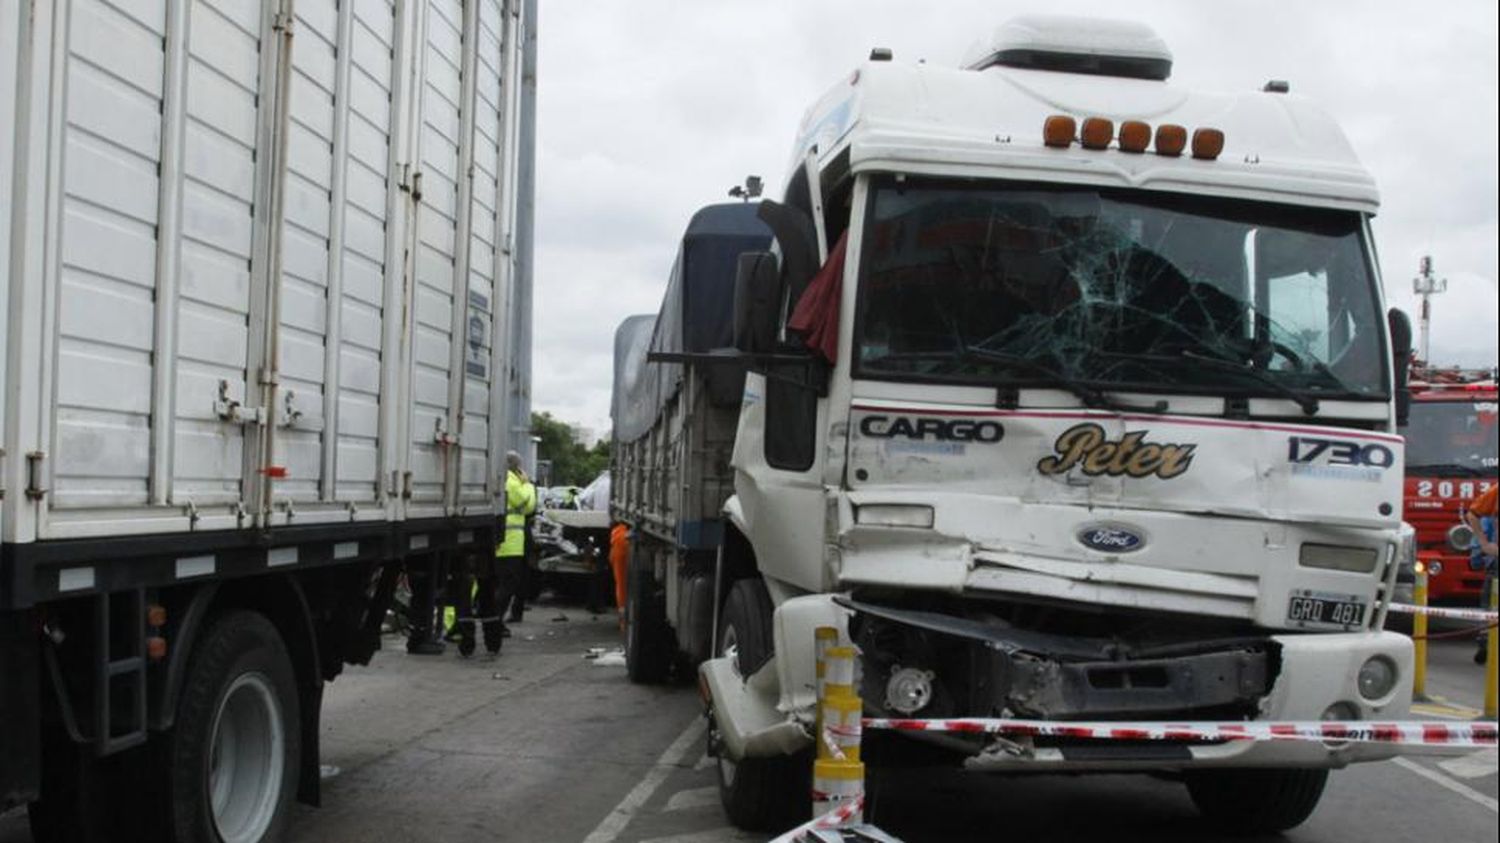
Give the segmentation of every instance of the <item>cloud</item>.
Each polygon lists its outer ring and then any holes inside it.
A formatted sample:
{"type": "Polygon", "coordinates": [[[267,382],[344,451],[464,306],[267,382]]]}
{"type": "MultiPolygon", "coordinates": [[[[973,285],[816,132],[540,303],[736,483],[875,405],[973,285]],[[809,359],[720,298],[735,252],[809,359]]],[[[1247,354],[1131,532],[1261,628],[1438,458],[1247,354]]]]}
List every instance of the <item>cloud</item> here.
{"type": "Polygon", "coordinates": [[[955,0],[919,7],[896,0],[718,0],[712,2],[547,0],[540,13],[534,404],[568,421],[607,431],[613,332],[625,315],[656,310],[682,228],[697,207],[725,199],[725,190],[752,172],[766,177],[769,195],[779,195],[792,137],[806,107],[879,45],[893,49],[897,58],[955,65],[969,45],[1012,14],[1033,11],[1132,17],[1154,26],[1174,51],[1174,82],[1193,89],[1251,90],[1276,77],[1332,111],[1382,190],[1382,210],[1372,225],[1390,304],[1415,310],[1409,284],[1421,254],[1431,254],[1451,288],[1434,300],[1433,345],[1435,361],[1492,366],[1496,360],[1497,196],[1497,9],[1493,0],[1277,4],[1232,0],[1211,3],[1141,2],[1127,8],[1097,0],[1059,0],[1000,8],[988,0],[955,0]]]}

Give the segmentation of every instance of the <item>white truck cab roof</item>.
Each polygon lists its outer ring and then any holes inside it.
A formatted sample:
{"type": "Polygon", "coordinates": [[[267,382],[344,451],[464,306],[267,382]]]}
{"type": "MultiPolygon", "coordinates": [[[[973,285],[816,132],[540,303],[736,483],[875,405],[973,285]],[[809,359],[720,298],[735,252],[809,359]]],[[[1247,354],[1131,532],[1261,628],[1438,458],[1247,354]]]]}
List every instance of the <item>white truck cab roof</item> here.
{"type": "Polygon", "coordinates": [[[1378,191],[1340,128],[1324,110],[1304,98],[1272,89],[1234,94],[1194,92],[1168,83],[1172,57],[1164,42],[1147,27],[1136,24],[1052,16],[1028,16],[1001,26],[994,37],[971,48],[961,68],[893,62],[878,52],[809,108],[798,134],[794,165],[815,148],[822,166],[847,153],[849,169],[1087,184],[1199,194],[1376,212],[1378,191]],[[1044,145],[1043,124],[1053,115],[1107,118],[1117,127],[1125,121],[1180,125],[1190,134],[1202,127],[1223,132],[1223,150],[1214,160],[1199,160],[1186,151],[1178,156],[1123,151],[1116,140],[1104,149],[1085,149],[1076,141],[1064,149],[1044,145]]]}

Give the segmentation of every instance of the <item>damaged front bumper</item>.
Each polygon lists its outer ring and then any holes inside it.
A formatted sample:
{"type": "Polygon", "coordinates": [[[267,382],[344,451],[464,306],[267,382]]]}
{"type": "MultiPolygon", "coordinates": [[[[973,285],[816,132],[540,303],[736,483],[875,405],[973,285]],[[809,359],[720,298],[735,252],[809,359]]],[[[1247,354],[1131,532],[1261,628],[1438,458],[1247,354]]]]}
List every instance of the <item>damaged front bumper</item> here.
{"type": "MultiPolygon", "coordinates": [[[[1214,638],[1186,637],[1172,644],[1133,645],[1114,639],[1067,636],[1012,627],[1004,623],[870,603],[845,597],[838,602],[856,614],[850,631],[862,650],[861,694],[868,712],[911,718],[1002,717],[1056,721],[1139,722],[1402,719],[1410,698],[1412,657],[1409,638],[1384,632],[1266,635],[1214,638]],[[1393,666],[1396,679],[1374,699],[1364,697],[1357,681],[1362,664],[1377,657],[1393,666]],[[914,675],[925,677],[926,686],[918,693],[911,690],[914,675]]],[[[1196,767],[1332,767],[1393,756],[1397,751],[1385,745],[1309,742],[1208,742],[1121,741],[1057,738],[1001,739],[920,733],[919,737],[969,755],[965,766],[980,769],[1086,770],[1165,769],[1196,767]]]]}

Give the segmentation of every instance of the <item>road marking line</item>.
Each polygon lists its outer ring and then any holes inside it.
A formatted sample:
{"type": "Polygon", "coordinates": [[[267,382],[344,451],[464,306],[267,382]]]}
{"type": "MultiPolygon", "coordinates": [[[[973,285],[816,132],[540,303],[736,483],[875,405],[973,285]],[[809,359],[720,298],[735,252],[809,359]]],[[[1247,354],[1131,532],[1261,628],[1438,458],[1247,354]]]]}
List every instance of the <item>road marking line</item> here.
{"type": "Polygon", "coordinates": [[[739,830],[729,826],[723,826],[718,828],[644,840],[640,843],[726,843],[726,841],[755,841],[763,838],[739,830]]]}
{"type": "Polygon", "coordinates": [[[1500,813],[1500,803],[1494,798],[1473,789],[1443,774],[1425,767],[1404,757],[1391,758],[1391,762],[1488,809],[1493,813],[1500,813]]]}
{"type": "Polygon", "coordinates": [[[685,790],[672,794],[663,810],[668,812],[694,809],[709,806],[716,806],[719,802],[719,790],[716,785],[685,790]]]}
{"type": "Polygon", "coordinates": [[[1479,778],[1500,773],[1500,754],[1492,750],[1481,750],[1468,755],[1438,762],[1436,765],[1451,775],[1466,779],[1479,778]]]}
{"type": "Polygon", "coordinates": [[[706,751],[705,751],[693,768],[696,771],[708,769],[715,765],[716,759],[710,757],[706,751]]]}
{"type": "Polygon", "coordinates": [[[693,720],[663,753],[643,778],[584,840],[583,843],[612,843],[624,829],[635,814],[665,781],[669,774],[682,766],[692,748],[703,735],[706,723],[703,717],[695,716],[693,720]]]}
{"type": "Polygon", "coordinates": [[[1412,712],[1428,716],[1459,720],[1473,720],[1479,717],[1481,713],[1479,710],[1445,703],[1414,703],[1409,707],[1412,712]]]}

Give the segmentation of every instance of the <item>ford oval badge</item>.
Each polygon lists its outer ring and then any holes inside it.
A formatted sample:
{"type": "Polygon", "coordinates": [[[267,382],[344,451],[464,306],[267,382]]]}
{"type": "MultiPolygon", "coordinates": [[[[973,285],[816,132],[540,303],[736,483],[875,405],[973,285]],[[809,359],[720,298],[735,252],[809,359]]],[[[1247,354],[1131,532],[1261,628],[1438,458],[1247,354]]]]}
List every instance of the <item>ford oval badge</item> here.
{"type": "Polygon", "coordinates": [[[1078,533],[1078,540],[1088,548],[1107,553],[1124,553],[1139,549],[1145,540],[1139,535],[1131,530],[1116,526],[1099,526],[1095,525],[1084,529],[1078,533]]]}

